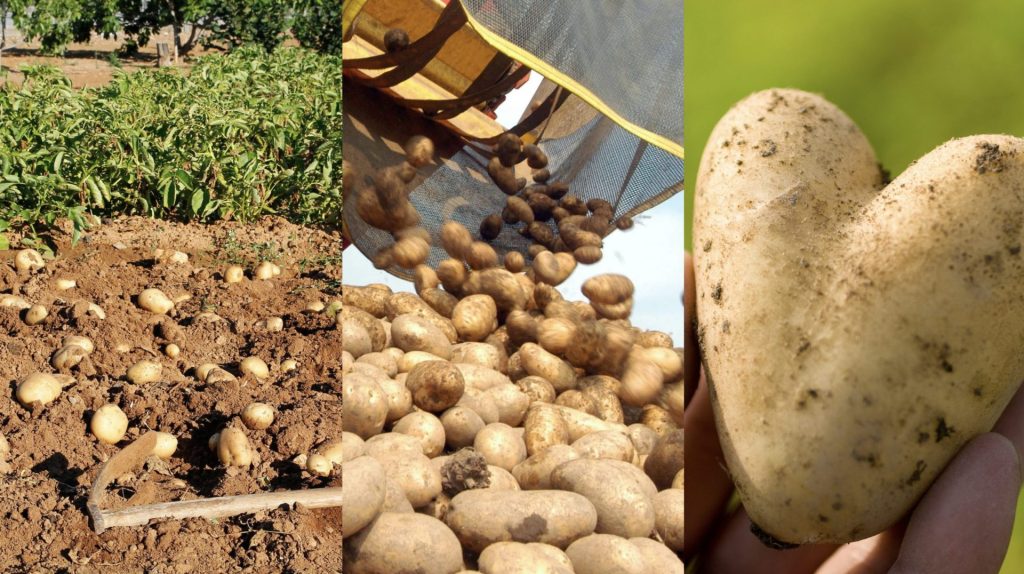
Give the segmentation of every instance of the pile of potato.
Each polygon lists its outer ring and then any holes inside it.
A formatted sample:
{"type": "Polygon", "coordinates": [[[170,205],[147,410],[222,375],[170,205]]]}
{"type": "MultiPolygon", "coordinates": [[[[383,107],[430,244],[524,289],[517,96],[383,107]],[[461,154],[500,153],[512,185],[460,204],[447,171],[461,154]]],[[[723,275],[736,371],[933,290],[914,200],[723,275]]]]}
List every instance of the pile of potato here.
{"type": "MultiPolygon", "coordinates": [[[[76,367],[95,350],[94,342],[84,335],[66,335],[50,357],[49,366],[21,377],[15,391],[15,398],[27,409],[37,412],[59,398],[66,388],[77,384],[76,367]]],[[[246,431],[263,431],[272,424],[275,414],[273,406],[262,403],[252,403],[239,413],[237,419],[210,438],[209,445],[224,466],[249,467],[257,458],[246,431]]],[[[129,425],[129,418],[116,403],[107,403],[96,409],[89,422],[89,429],[100,444],[115,445],[125,438],[129,425]]],[[[327,477],[341,470],[341,440],[321,444],[314,452],[298,457],[299,461],[310,474],[327,477]]],[[[166,316],[179,304],[192,297],[186,292],[172,298],[158,288],[146,288],[133,299],[139,312],[166,316]]],[[[167,379],[160,357],[136,362],[125,371],[124,378],[134,385],[143,386],[167,379]]],[[[17,308],[25,324],[32,326],[41,325],[50,314],[46,306],[30,303],[21,295],[0,293],[0,306],[17,308]]],[[[190,369],[195,378],[206,385],[236,381],[237,376],[218,364],[205,363],[190,369]]],[[[162,351],[170,361],[166,369],[175,369],[181,349],[175,342],[180,332],[174,319],[159,323],[157,330],[168,342],[162,351]]],[[[14,259],[15,270],[22,276],[41,271],[46,263],[36,250],[24,249],[14,259]]],[[[270,367],[258,356],[242,358],[236,371],[243,376],[250,375],[261,381],[270,375],[270,367]]],[[[177,447],[177,437],[160,431],[155,453],[159,458],[170,459],[177,447]]],[[[282,270],[275,264],[263,261],[251,271],[254,280],[268,280],[281,274],[282,270]]],[[[185,265],[189,259],[186,253],[159,249],[154,252],[154,261],[185,265]]],[[[107,313],[93,302],[80,301],[72,306],[72,313],[90,314],[100,320],[106,320],[107,313]]],[[[222,275],[226,283],[237,283],[245,278],[245,270],[237,266],[229,266],[222,275]]],[[[10,449],[6,440],[0,437],[0,471],[7,472],[10,468],[5,461],[10,449]]],[[[68,291],[77,287],[73,279],[61,278],[54,280],[58,290],[68,291]]],[[[267,330],[281,330],[283,323],[281,317],[271,317],[262,322],[267,330]]],[[[288,359],[275,367],[284,373],[297,367],[296,360],[288,359]]],[[[223,320],[214,313],[204,312],[193,319],[216,321],[223,320]]],[[[329,307],[320,303],[318,311],[337,313],[340,303],[329,307]]]]}
{"type": "Polygon", "coordinates": [[[463,227],[448,222],[441,238],[451,256],[436,271],[420,264],[415,269],[417,295],[392,291],[383,285],[343,286],[343,305],[339,314],[343,337],[343,529],[346,568],[354,574],[407,571],[454,573],[469,567],[481,572],[684,572],[679,557],[683,533],[682,353],[665,333],[640,330],[628,323],[634,288],[629,278],[614,274],[592,277],[582,287],[589,302],[567,302],[552,285],[568,276],[563,253],[538,258],[530,269],[517,273],[494,265],[474,265],[478,247],[463,227]]]}
{"type": "MultiPolygon", "coordinates": [[[[585,202],[570,192],[566,182],[549,182],[548,157],[537,145],[523,143],[519,136],[509,132],[500,136],[486,169],[493,182],[508,196],[503,211],[486,216],[479,226],[480,246],[474,246],[474,261],[490,262],[490,242],[499,236],[504,226],[518,227],[517,231],[532,242],[527,253],[533,258],[547,251],[552,254],[564,253],[573,263],[592,264],[602,259],[603,238],[613,229],[614,208],[607,200],[596,198],[585,202]],[[528,185],[526,178],[516,177],[516,166],[525,161],[532,170],[533,185],[528,185]]],[[[379,270],[397,265],[410,270],[424,261],[429,253],[430,240],[425,230],[418,226],[421,218],[409,200],[410,189],[406,186],[415,177],[416,169],[430,162],[434,149],[433,142],[424,136],[414,136],[405,145],[406,160],[399,165],[381,170],[373,177],[373,185],[364,188],[357,194],[356,211],[368,225],[391,233],[396,243],[380,249],[371,259],[379,270]]],[[[515,258],[504,262],[511,271],[520,271],[524,260],[522,254],[510,253],[515,258]]],[[[630,229],[633,224],[631,217],[621,217],[614,224],[619,229],[630,229]]],[[[357,177],[351,174],[347,181],[355,181],[357,177]]],[[[347,191],[355,191],[353,182],[347,191]]]]}

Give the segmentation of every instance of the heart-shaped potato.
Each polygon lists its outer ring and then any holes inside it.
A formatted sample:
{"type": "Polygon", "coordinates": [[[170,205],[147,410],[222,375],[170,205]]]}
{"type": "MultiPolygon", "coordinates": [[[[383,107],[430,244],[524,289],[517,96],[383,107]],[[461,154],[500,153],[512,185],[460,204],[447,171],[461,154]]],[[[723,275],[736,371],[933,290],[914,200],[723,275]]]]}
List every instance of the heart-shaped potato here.
{"type": "Polygon", "coordinates": [[[886,530],[908,512],[959,449],[974,436],[990,430],[1024,377],[1024,158],[1024,140],[999,134],[951,140],[920,159],[888,185],[868,140],[848,117],[820,96],[792,90],[772,90],[754,94],[733,107],[717,125],[706,148],[698,173],[694,229],[698,332],[725,459],[748,514],[769,543],[847,542],[886,530]]]}

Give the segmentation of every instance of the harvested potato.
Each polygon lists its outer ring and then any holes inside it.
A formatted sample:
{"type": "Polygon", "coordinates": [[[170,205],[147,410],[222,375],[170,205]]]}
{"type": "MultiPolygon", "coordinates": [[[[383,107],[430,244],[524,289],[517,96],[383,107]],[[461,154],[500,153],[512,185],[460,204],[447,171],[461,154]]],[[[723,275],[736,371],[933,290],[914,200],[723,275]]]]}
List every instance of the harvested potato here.
{"type": "Polygon", "coordinates": [[[577,540],[568,546],[565,551],[572,562],[575,574],[645,574],[653,570],[648,570],[648,564],[641,549],[624,538],[608,534],[593,534],[577,540]]]}
{"type": "Polygon", "coordinates": [[[525,459],[527,455],[527,450],[523,438],[512,426],[499,422],[487,425],[476,434],[473,445],[475,450],[481,454],[489,464],[511,471],[514,466],[525,459]]]}
{"type": "Polygon", "coordinates": [[[406,380],[406,386],[411,391],[413,403],[419,408],[429,412],[441,412],[455,405],[461,397],[465,388],[465,382],[461,372],[448,361],[427,361],[417,365],[410,371],[406,380]]]}
{"type": "Polygon", "coordinates": [[[562,464],[553,471],[550,477],[551,485],[557,489],[575,492],[584,496],[594,505],[598,515],[598,520],[595,532],[627,537],[648,537],[655,530],[655,510],[653,498],[657,488],[643,473],[627,462],[612,460],[581,458],[562,464]]]}
{"type": "Polygon", "coordinates": [[[367,456],[359,456],[345,462],[342,469],[344,478],[343,487],[342,526],[343,537],[347,538],[356,534],[372,521],[381,511],[385,498],[385,468],[374,458],[367,456]]]}
{"type": "Polygon", "coordinates": [[[584,497],[575,493],[555,490],[515,491],[481,490],[466,490],[453,497],[445,521],[464,546],[474,552],[480,552],[489,545],[501,541],[540,542],[563,548],[567,546],[574,540],[593,532],[597,522],[597,515],[593,505],[584,497]],[[538,528],[524,528],[523,524],[534,515],[538,528]]]}
{"type": "Polygon", "coordinates": [[[536,543],[525,544],[519,542],[505,541],[491,544],[480,554],[479,561],[480,572],[484,574],[573,574],[571,563],[565,564],[570,561],[561,550],[553,546],[536,543]],[[557,553],[564,557],[564,563],[550,553],[557,553]],[[547,551],[540,550],[537,546],[546,546],[551,550],[547,551]]]}
{"type": "Polygon", "coordinates": [[[24,321],[27,325],[36,325],[44,321],[49,314],[47,308],[41,305],[33,305],[25,312],[24,321]]]}
{"type": "Polygon", "coordinates": [[[717,419],[729,432],[722,445],[727,465],[744,471],[734,473],[749,516],[770,539],[787,543],[848,542],[886,530],[911,509],[963,444],[991,428],[1024,377],[1024,365],[1016,344],[1024,334],[1019,288],[1024,271],[1019,253],[1020,225],[1007,226],[1006,214],[1024,210],[1018,190],[1024,177],[1024,140],[998,134],[951,140],[924,156],[886,186],[870,143],[847,115],[819,96],[793,90],[772,90],[752,95],[735,106],[715,127],[698,175],[695,229],[698,318],[709,372],[714,374],[717,419]],[[757,317],[788,317],[784,330],[761,323],[757,317]],[[738,240],[757,226],[759,236],[748,244],[738,240]],[[737,137],[753,144],[723,148],[737,137]],[[753,349],[768,362],[751,365],[753,349]],[[798,257],[795,243],[813,247],[798,257]],[[755,418],[747,405],[764,404],[755,418]],[[718,170],[742,161],[744,169],[718,170]],[[748,216],[730,211],[742,204],[748,216]],[[778,460],[788,461],[781,473],[778,460]]]}
{"type": "Polygon", "coordinates": [[[376,517],[373,521],[354,535],[344,534],[344,562],[346,570],[354,574],[376,574],[388,572],[415,572],[423,574],[452,574],[463,569],[462,551],[458,540],[449,527],[435,518],[417,513],[405,513],[385,512],[376,517]]]}

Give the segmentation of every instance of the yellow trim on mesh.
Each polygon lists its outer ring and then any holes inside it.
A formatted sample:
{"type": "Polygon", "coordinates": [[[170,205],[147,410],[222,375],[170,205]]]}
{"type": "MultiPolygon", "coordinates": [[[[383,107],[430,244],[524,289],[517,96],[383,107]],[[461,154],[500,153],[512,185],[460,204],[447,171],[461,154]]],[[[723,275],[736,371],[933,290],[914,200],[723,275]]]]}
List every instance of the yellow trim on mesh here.
{"type": "Polygon", "coordinates": [[[634,135],[682,159],[685,157],[683,145],[634,124],[625,119],[589,90],[542,59],[525,50],[506,39],[494,33],[475,19],[467,8],[463,7],[469,23],[482,38],[497,49],[547,78],[569,90],[620,126],[634,135]]]}
{"type": "Polygon", "coordinates": [[[368,0],[345,0],[343,8],[342,27],[342,36],[343,38],[347,36],[349,29],[352,25],[355,19],[362,10],[368,0]]]}

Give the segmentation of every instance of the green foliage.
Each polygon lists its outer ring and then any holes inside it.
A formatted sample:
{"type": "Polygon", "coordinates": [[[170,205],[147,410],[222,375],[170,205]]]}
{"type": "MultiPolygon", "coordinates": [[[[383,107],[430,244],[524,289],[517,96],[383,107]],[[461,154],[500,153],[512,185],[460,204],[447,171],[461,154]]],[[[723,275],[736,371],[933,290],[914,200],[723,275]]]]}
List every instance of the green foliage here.
{"type": "Polygon", "coordinates": [[[333,223],[341,217],[341,60],[296,48],[283,48],[268,56],[260,47],[245,47],[229,54],[202,57],[189,73],[165,69],[119,75],[104,88],[76,91],[58,69],[47,67],[28,67],[22,88],[0,87],[0,220],[47,227],[63,216],[73,221],[77,235],[85,226],[85,215],[142,214],[156,217],[206,221],[225,217],[246,221],[274,212],[304,224],[333,223]]]}
{"type": "Polygon", "coordinates": [[[78,0],[41,0],[30,2],[15,0],[11,4],[14,25],[30,41],[38,39],[41,43],[43,54],[62,54],[67,44],[74,39],[76,22],[83,14],[82,2],[78,0]]]}
{"type": "Polygon", "coordinates": [[[340,31],[341,23],[341,0],[294,0],[293,4],[292,27],[293,34],[303,46],[323,52],[337,55],[341,55],[342,45],[342,39],[340,31]]]}
{"type": "Polygon", "coordinates": [[[285,0],[222,0],[211,5],[204,23],[209,32],[204,39],[205,43],[226,42],[231,48],[247,44],[258,44],[269,52],[273,50],[284,41],[289,22],[289,2],[285,0]]]}

